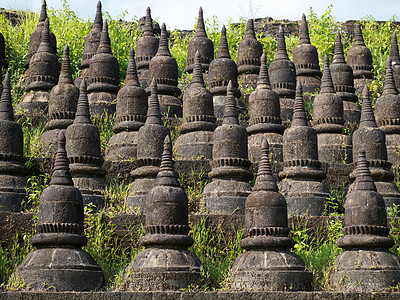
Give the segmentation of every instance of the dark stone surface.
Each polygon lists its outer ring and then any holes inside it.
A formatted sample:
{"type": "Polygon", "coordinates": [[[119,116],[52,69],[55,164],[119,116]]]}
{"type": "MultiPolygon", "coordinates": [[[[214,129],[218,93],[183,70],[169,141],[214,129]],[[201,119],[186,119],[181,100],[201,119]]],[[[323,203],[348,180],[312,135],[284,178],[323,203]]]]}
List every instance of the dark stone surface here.
{"type": "Polygon", "coordinates": [[[391,41],[390,55],[389,56],[392,62],[392,70],[394,79],[397,89],[399,89],[400,87],[400,60],[398,44],[396,32],[393,32],[392,38],[391,41]]]}

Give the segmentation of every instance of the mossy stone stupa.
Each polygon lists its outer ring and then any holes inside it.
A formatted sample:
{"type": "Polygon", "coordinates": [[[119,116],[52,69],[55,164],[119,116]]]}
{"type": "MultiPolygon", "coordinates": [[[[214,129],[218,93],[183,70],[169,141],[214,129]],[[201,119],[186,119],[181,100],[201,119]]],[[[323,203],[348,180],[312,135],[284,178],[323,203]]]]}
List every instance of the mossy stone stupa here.
{"type": "Polygon", "coordinates": [[[146,206],[146,197],[148,193],[154,186],[156,181],[156,177],[160,169],[159,168],[161,161],[163,145],[163,142],[166,136],[170,134],[169,129],[163,125],[157,93],[157,84],[154,78],[151,85],[151,94],[148,98],[148,108],[146,121],[144,125],[139,128],[137,135],[137,155],[136,166],[137,168],[130,173],[134,180],[130,187],[128,196],[126,200],[126,206],[133,208],[138,212],[142,214],[146,206]]]}
{"type": "Polygon", "coordinates": [[[331,165],[337,163],[352,163],[352,148],[351,137],[343,134],[344,120],[344,111],[342,99],[335,91],[331,75],[331,70],[329,67],[329,60],[326,55],[324,58],[324,67],[320,93],[314,100],[313,107],[313,120],[311,123],[318,135],[318,158],[321,162],[325,162],[331,165]]]}
{"type": "Polygon", "coordinates": [[[238,88],[238,72],[236,63],[231,58],[229,51],[226,35],[226,29],[223,25],[221,31],[220,43],[217,56],[209,65],[208,86],[213,96],[214,114],[217,120],[217,124],[221,124],[223,116],[225,99],[227,94],[227,86],[230,80],[232,83],[232,88],[237,106],[244,106],[240,100],[241,93],[238,88]]]}
{"type": "Polygon", "coordinates": [[[386,145],[388,157],[388,160],[396,167],[400,165],[400,159],[399,155],[400,147],[400,96],[393,77],[392,66],[392,62],[389,56],[386,63],[386,71],[385,80],[381,97],[378,98],[375,103],[375,116],[378,127],[384,131],[386,135],[386,145]]]}
{"type": "Polygon", "coordinates": [[[106,19],[103,25],[100,42],[95,55],[90,59],[89,66],[89,71],[88,86],[87,90],[91,113],[93,115],[103,115],[104,113],[111,114],[115,113],[115,101],[119,87],[119,64],[117,59],[112,54],[110,39],[108,33],[108,24],[106,19]]]}
{"type": "Polygon", "coordinates": [[[263,48],[261,43],[257,40],[254,29],[254,22],[252,18],[247,21],[245,34],[243,39],[239,45],[238,50],[237,67],[238,65],[238,73],[244,87],[250,87],[255,89],[257,85],[257,78],[260,71],[261,62],[260,58],[263,53],[263,48]]]}
{"type": "Polygon", "coordinates": [[[328,188],[321,182],[325,178],[325,174],[321,169],[321,164],[318,157],[317,133],[312,127],[308,126],[304,104],[301,84],[298,80],[297,85],[296,96],[291,126],[285,130],[283,137],[283,170],[278,174],[281,180],[281,192],[285,195],[288,207],[288,211],[289,215],[300,215],[321,216],[324,211],[326,200],[329,195],[328,188]]]}
{"type": "Polygon", "coordinates": [[[261,60],[261,67],[257,82],[257,87],[255,91],[250,94],[249,101],[249,126],[246,128],[249,136],[248,139],[248,145],[249,157],[251,161],[260,161],[261,157],[261,142],[264,136],[266,138],[270,146],[273,159],[277,161],[282,161],[282,143],[283,145],[282,135],[285,128],[281,125],[280,110],[280,105],[279,96],[271,89],[266,62],[266,55],[262,53],[261,60]]]}
{"type": "Polygon", "coordinates": [[[84,206],[92,203],[95,211],[103,208],[105,204],[104,193],[106,183],[104,179],[105,171],[102,166],[103,160],[101,155],[100,134],[97,126],[93,125],[90,116],[88,100],[86,90],[86,79],[83,79],[81,85],[75,120],[67,129],[66,134],[67,140],[66,147],[70,164],[71,175],[75,186],[79,189],[82,194],[84,206]]]}
{"type": "Polygon", "coordinates": [[[91,255],[81,249],[87,242],[84,232],[84,212],[81,193],[74,186],[68,167],[69,163],[65,149],[65,134],[61,132],[58,139],[58,149],[49,186],[44,189],[41,195],[38,216],[38,222],[36,226],[36,234],[32,236],[31,242],[37,249],[28,254],[16,270],[17,277],[25,282],[28,290],[35,291],[90,291],[102,289],[104,283],[104,276],[101,269],[91,255]]]}
{"type": "Polygon", "coordinates": [[[23,156],[23,133],[20,125],[14,121],[11,93],[10,78],[8,72],[5,77],[0,102],[0,182],[0,211],[20,212],[22,200],[26,198],[26,193],[25,189],[27,184],[26,175],[28,175],[28,170],[24,164],[25,160],[23,156]]]}
{"type": "Polygon", "coordinates": [[[272,88],[278,95],[280,99],[281,119],[285,122],[289,122],[292,118],[294,101],[296,86],[296,73],[294,64],[290,60],[287,53],[284,33],[284,29],[280,25],[277,40],[277,51],[274,59],[269,66],[269,75],[272,88]]]}
{"type": "Polygon", "coordinates": [[[346,249],[336,259],[334,265],[332,280],[338,290],[368,291],[368,292],[388,289],[390,287],[394,287],[400,283],[400,258],[388,250],[394,243],[393,238],[388,237],[389,231],[385,206],[385,202],[382,196],[378,193],[369,169],[368,163],[364,151],[359,151],[356,170],[356,179],[351,192],[347,195],[345,203],[345,218],[343,230],[344,236],[338,239],[337,244],[340,247],[346,249]]]}
{"type": "Polygon", "coordinates": [[[143,33],[137,42],[135,51],[136,53],[136,63],[138,70],[138,75],[139,81],[142,87],[146,88],[150,79],[149,65],[152,58],[156,55],[158,48],[159,44],[159,40],[154,36],[153,27],[153,22],[151,16],[151,11],[149,7],[147,7],[146,14],[145,23],[143,29],[143,33]]]}
{"type": "Polygon", "coordinates": [[[101,1],[98,0],[96,13],[93,25],[91,30],[85,38],[84,43],[84,47],[82,56],[82,60],[79,66],[81,72],[79,76],[75,81],[75,85],[79,88],[83,78],[88,79],[89,77],[89,69],[90,59],[96,54],[98,47],[100,43],[102,29],[103,27],[102,10],[102,6],[101,1]]]}
{"type": "Polygon", "coordinates": [[[398,44],[396,32],[393,32],[391,42],[390,54],[389,57],[391,58],[393,75],[396,86],[397,90],[398,89],[400,88],[400,58],[398,44]]]}
{"type": "Polygon", "coordinates": [[[373,80],[373,61],[371,52],[369,48],[365,44],[363,37],[360,23],[356,23],[354,26],[353,44],[349,51],[347,55],[347,60],[348,64],[353,70],[354,84],[356,92],[360,95],[362,95],[364,86],[366,84],[370,85],[373,80]]]}
{"type": "Polygon", "coordinates": [[[133,48],[130,49],[130,59],[128,65],[124,87],[120,89],[117,95],[116,112],[116,123],[113,127],[113,131],[115,134],[110,138],[106,152],[106,160],[116,161],[127,160],[131,160],[136,158],[137,150],[137,133],[140,127],[144,125],[146,119],[147,107],[147,96],[145,90],[140,85],[138,79],[135,61],[135,53],[133,48]]]}
{"type": "MultiPolygon", "coordinates": [[[[164,115],[171,118],[182,117],[182,101],[178,98],[181,94],[181,91],[178,87],[178,66],[176,60],[171,55],[169,50],[166,26],[164,22],[161,27],[161,33],[159,45],[157,53],[151,60],[149,64],[150,80],[151,82],[154,78],[157,82],[158,96],[161,112],[164,115]]],[[[151,92],[151,88],[147,86],[146,91],[149,96],[151,92]]]]}
{"type": "Polygon", "coordinates": [[[46,131],[41,136],[40,140],[42,151],[45,153],[50,153],[55,155],[57,150],[57,140],[58,136],[61,131],[65,132],[68,126],[72,124],[75,118],[76,109],[79,96],[79,89],[73,84],[69,55],[69,48],[67,44],[64,48],[62,66],[58,84],[51,89],[49,100],[48,117],[48,121],[45,126],[46,131]]]}
{"type": "Polygon", "coordinates": [[[26,72],[25,91],[29,92],[23,96],[19,104],[20,109],[32,115],[41,114],[46,111],[48,107],[49,91],[57,84],[60,73],[60,66],[56,55],[51,47],[50,40],[49,22],[47,18],[44,22],[44,27],[41,33],[41,41],[37,50],[30,59],[28,70],[26,72]]]}
{"type": "Polygon", "coordinates": [[[338,30],[336,37],[333,61],[330,67],[330,69],[335,91],[338,96],[342,98],[343,104],[343,116],[346,124],[358,125],[360,118],[361,110],[357,103],[358,98],[355,94],[354,82],[353,69],[347,64],[344,56],[343,47],[341,40],[341,35],[338,30]]]}
{"type": "Polygon", "coordinates": [[[203,200],[202,204],[205,211],[210,214],[244,214],[246,197],[251,193],[251,187],[248,181],[253,178],[253,174],[249,171],[250,163],[248,156],[247,131],[243,126],[239,125],[238,116],[234,94],[233,83],[230,81],[227,88],[227,95],[225,99],[225,106],[222,125],[215,129],[213,137],[213,159],[211,163],[212,171],[208,174],[212,181],[205,186],[202,196],[203,200]]]}
{"type": "MultiPolygon", "coordinates": [[[[378,128],[375,119],[370,100],[368,87],[365,84],[363,94],[363,100],[361,116],[359,127],[353,134],[352,138],[353,142],[353,161],[357,160],[355,153],[359,153],[359,150],[364,150],[368,161],[369,162],[371,175],[374,180],[377,191],[385,199],[386,208],[393,207],[393,204],[400,205],[400,193],[397,187],[394,183],[394,175],[391,169],[392,164],[387,159],[386,139],[384,131],[378,128]]],[[[355,180],[356,171],[354,170],[350,175],[350,179],[355,180]]],[[[351,185],[348,191],[351,191],[352,187],[351,185]]]]}
{"type": "Polygon", "coordinates": [[[202,72],[200,51],[197,51],[196,54],[192,80],[190,85],[186,90],[183,96],[183,112],[184,122],[178,129],[180,134],[174,143],[174,153],[180,159],[189,160],[212,159],[212,140],[213,132],[216,127],[213,106],[213,98],[211,92],[205,88],[202,72]]]}
{"type": "Polygon", "coordinates": [[[305,16],[303,13],[300,28],[300,36],[299,45],[293,48],[293,62],[295,66],[296,74],[296,79],[301,82],[303,88],[303,92],[308,92],[313,93],[317,91],[320,87],[322,74],[320,70],[318,53],[316,47],[313,45],[311,43],[309,34],[307,21],[305,16]]]}
{"type": "MultiPolygon", "coordinates": [[[[47,5],[45,0],[42,1],[42,2],[40,14],[37,26],[34,32],[31,34],[29,44],[29,52],[28,57],[24,64],[25,69],[28,69],[29,67],[30,60],[32,57],[37,51],[41,43],[42,35],[42,33],[45,28],[45,22],[47,18],[48,20],[47,11],[47,5]]],[[[50,52],[56,55],[57,53],[56,37],[55,36],[50,30],[49,32],[49,36],[50,52]]]]}
{"type": "Polygon", "coordinates": [[[190,229],[188,225],[188,199],[185,192],[180,186],[177,179],[179,175],[174,170],[174,166],[172,158],[172,150],[170,137],[166,135],[160,168],[155,186],[151,189],[146,198],[146,207],[145,236],[140,238],[139,243],[147,248],[137,254],[135,258],[126,270],[126,285],[128,290],[152,290],[152,291],[185,289],[194,284],[199,284],[201,263],[197,256],[187,249],[194,243],[193,238],[188,235],[190,229]]]}
{"type": "Polygon", "coordinates": [[[199,10],[196,29],[194,37],[190,41],[188,47],[188,54],[187,63],[184,72],[192,73],[194,69],[195,65],[195,60],[196,52],[199,50],[202,73],[208,70],[210,62],[214,59],[214,47],[213,43],[207,36],[204,23],[202,6],[199,10]]]}
{"type": "Polygon", "coordinates": [[[262,157],[259,165],[257,178],[252,193],[246,198],[245,222],[243,231],[244,236],[239,245],[247,250],[235,260],[230,271],[229,287],[234,290],[269,291],[280,291],[287,290],[296,291],[311,290],[312,274],[305,270],[305,265],[301,258],[290,251],[294,244],[293,239],[288,237],[289,232],[287,214],[287,206],[284,196],[280,194],[272,173],[271,164],[269,160],[268,142],[265,138],[262,143],[262,157]]]}

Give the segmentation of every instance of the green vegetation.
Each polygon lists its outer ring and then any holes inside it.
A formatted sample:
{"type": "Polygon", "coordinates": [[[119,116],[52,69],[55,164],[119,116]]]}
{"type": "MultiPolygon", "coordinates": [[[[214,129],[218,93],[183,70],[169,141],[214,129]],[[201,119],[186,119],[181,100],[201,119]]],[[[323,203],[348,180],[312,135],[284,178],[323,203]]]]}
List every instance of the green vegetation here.
{"type": "MultiPolygon", "coordinates": [[[[131,233],[122,238],[116,235],[117,228],[112,219],[119,213],[127,212],[124,201],[128,193],[129,185],[121,181],[111,180],[105,192],[107,206],[104,211],[93,215],[89,208],[85,211],[86,220],[85,234],[88,238],[88,244],[85,248],[96,260],[103,269],[107,282],[107,290],[123,289],[123,272],[135,255],[142,249],[138,244],[138,239],[143,233],[143,229],[136,224],[127,224],[126,229],[131,233]]],[[[342,221],[340,217],[344,212],[344,201],[347,187],[345,183],[338,189],[331,188],[325,214],[331,217],[329,223],[323,228],[311,229],[302,218],[293,222],[291,235],[297,243],[292,250],[304,260],[307,268],[314,276],[314,289],[329,290],[328,277],[334,260],[341,250],[336,245],[336,240],[341,234],[342,221]]],[[[195,241],[191,249],[203,263],[202,282],[201,286],[191,288],[203,290],[222,289],[226,282],[230,266],[237,256],[243,252],[239,245],[242,235],[240,228],[235,228],[236,236],[228,236],[221,226],[207,227],[207,219],[201,219],[192,229],[191,233],[195,241]]],[[[6,43],[6,58],[9,63],[9,70],[11,76],[13,103],[18,103],[23,93],[24,65],[28,52],[30,34],[35,30],[39,14],[24,14],[20,24],[14,27],[4,16],[0,14],[0,30],[4,35],[6,43]]],[[[64,3],[62,10],[48,10],[51,29],[57,38],[58,56],[61,57],[64,45],[68,44],[70,48],[70,56],[74,78],[78,77],[83,47],[83,42],[92,25],[92,20],[83,20],[64,3]]],[[[398,27],[394,25],[394,18],[381,24],[370,17],[362,19],[364,39],[373,56],[375,80],[371,84],[373,102],[381,95],[386,59],[389,53],[391,35],[394,30],[400,33],[398,27]]],[[[10,241],[4,241],[0,248],[0,284],[7,289],[18,289],[24,286],[12,274],[21,261],[33,248],[30,243],[31,232],[16,236],[10,241]]],[[[113,53],[120,63],[120,83],[125,77],[130,48],[135,46],[141,34],[137,19],[129,20],[129,24],[113,20],[106,12],[103,17],[108,20],[113,53]]],[[[311,8],[307,16],[311,41],[318,49],[321,68],[323,58],[326,53],[332,61],[335,38],[335,32],[344,28],[333,18],[331,5],[323,16],[318,16],[311,8]]],[[[33,170],[34,158],[48,158],[52,154],[43,152],[40,147],[40,136],[45,130],[43,122],[35,123],[29,118],[21,118],[19,121],[23,129],[24,137],[24,155],[29,158],[26,165],[33,170]]],[[[191,36],[182,36],[175,30],[170,37],[171,54],[177,60],[179,71],[179,87],[184,91],[191,79],[191,75],[183,72],[187,58],[187,49],[191,36]]],[[[23,211],[37,213],[41,193],[49,181],[50,176],[42,170],[40,174],[32,174],[28,180],[27,199],[23,204],[23,211]]],[[[181,175],[179,179],[189,198],[189,212],[199,211],[200,196],[206,182],[203,171],[199,174],[181,175]]],[[[232,59],[236,60],[238,46],[245,32],[245,21],[243,18],[238,24],[226,23],[228,40],[232,59]]],[[[102,152],[104,154],[108,141],[113,134],[112,128],[115,123],[115,115],[100,119],[92,119],[100,131],[102,152]]],[[[222,24],[215,16],[205,21],[209,38],[213,41],[216,55],[218,48],[222,24]]],[[[400,255],[400,219],[395,217],[399,208],[395,207],[389,213],[395,245],[391,250],[400,255]]],[[[276,38],[257,33],[257,37],[262,43],[268,64],[272,61],[276,51],[276,38]]],[[[298,36],[292,35],[285,39],[289,56],[292,59],[292,50],[298,43],[298,36]]],[[[312,120],[312,104],[315,94],[308,94],[306,98],[307,117],[312,120]]],[[[168,123],[173,141],[178,137],[177,124],[168,123]]],[[[343,36],[344,50],[346,54],[352,45],[351,39],[343,36]]],[[[241,91],[252,92],[249,88],[240,84],[241,91]]],[[[396,184],[400,183],[400,175],[396,173],[396,184]]],[[[125,14],[118,18],[124,19],[125,14]]]]}

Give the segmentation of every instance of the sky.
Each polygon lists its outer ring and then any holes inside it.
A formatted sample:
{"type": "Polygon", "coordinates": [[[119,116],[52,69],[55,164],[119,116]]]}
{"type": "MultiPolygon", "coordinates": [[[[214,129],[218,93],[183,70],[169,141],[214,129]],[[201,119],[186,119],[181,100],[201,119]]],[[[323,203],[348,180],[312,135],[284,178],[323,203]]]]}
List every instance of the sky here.
{"type": "MultiPolygon", "coordinates": [[[[398,22],[400,15],[400,0],[334,0],[330,1],[320,0],[245,0],[152,0],[102,0],[103,12],[107,11],[112,18],[116,18],[125,12],[129,13],[122,18],[129,21],[135,16],[139,18],[145,15],[146,9],[149,5],[152,11],[152,17],[160,23],[165,22],[169,30],[178,29],[184,29],[189,30],[193,28],[199,9],[202,5],[205,19],[216,16],[220,22],[226,23],[230,18],[234,23],[240,19],[271,17],[277,19],[300,20],[303,12],[307,15],[311,7],[320,16],[326,12],[329,5],[333,5],[332,14],[338,21],[345,21],[351,19],[360,19],[368,15],[372,16],[377,20],[386,21],[395,15],[398,22]]],[[[77,12],[79,17],[93,20],[95,15],[97,0],[66,0],[71,9],[77,12]]],[[[27,1],[15,0],[1,0],[0,7],[8,9],[26,9],[37,12],[40,10],[41,0],[31,0],[27,1]]],[[[60,0],[47,0],[48,7],[61,8],[64,1],[60,0]]]]}

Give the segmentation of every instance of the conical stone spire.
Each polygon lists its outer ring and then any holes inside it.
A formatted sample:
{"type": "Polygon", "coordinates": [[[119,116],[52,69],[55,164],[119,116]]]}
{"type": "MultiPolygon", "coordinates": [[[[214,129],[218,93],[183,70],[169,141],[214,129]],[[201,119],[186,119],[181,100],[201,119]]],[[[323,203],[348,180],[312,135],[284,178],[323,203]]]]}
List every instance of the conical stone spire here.
{"type": "Polygon", "coordinates": [[[145,90],[139,85],[135,61],[135,55],[134,48],[131,47],[130,54],[124,87],[120,89],[117,95],[116,114],[116,123],[113,128],[115,135],[110,138],[106,152],[106,160],[116,161],[136,159],[137,151],[137,132],[141,126],[143,126],[146,119],[147,107],[147,96],[145,90]]]}
{"type": "Polygon", "coordinates": [[[184,122],[178,129],[180,133],[179,137],[175,140],[174,147],[174,153],[183,159],[193,160],[206,159],[212,159],[212,136],[213,132],[216,127],[215,122],[212,93],[205,88],[202,71],[200,51],[196,51],[195,60],[193,71],[192,81],[190,85],[186,90],[183,96],[183,110],[184,122]]]}
{"type": "Polygon", "coordinates": [[[151,94],[148,100],[148,104],[147,117],[144,126],[140,127],[137,134],[137,168],[131,172],[131,176],[136,180],[132,184],[126,202],[126,206],[133,208],[138,212],[143,213],[146,205],[146,194],[152,189],[155,184],[161,161],[163,145],[163,142],[166,136],[170,134],[169,129],[164,126],[161,117],[157,88],[157,84],[155,79],[153,79],[151,85],[151,94]]]}
{"type": "MultiPolygon", "coordinates": [[[[363,92],[363,100],[361,118],[359,128],[354,132],[352,137],[353,141],[353,161],[357,160],[355,153],[358,153],[361,149],[365,151],[367,160],[369,161],[371,173],[376,185],[377,190],[385,200],[386,207],[391,207],[395,204],[400,204],[400,193],[393,181],[394,175],[391,170],[391,164],[387,159],[386,137],[384,131],[378,128],[375,120],[369,95],[369,91],[366,85],[363,92]]],[[[350,179],[355,180],[356,175],[354,170],[350,175],[350,179]]],[[[349,191],[354,187],[350,186],[349,191]]]]}
{"type": "Polygon", "coordinates": [[[42,32],[40,43],[37,52],[50,52],[50,54],[52,50],[50,44],[50,38],[49,25],[49,21],[46,17],[46,19],[44,22],[44,28],[42,32]]]}
{"type": "Polygon", "coordinates": [[[332,79],[331,72],[329,66],[329,59],[327,55],[325,55],[324,58],[323,62],[324,66],[320,92],[320,94],[333,93],[335,93],[334,85],[332,79]]]}
{"type": "Polygon", "coordinates": [[[147,248],[137,255],[126,271],[126,282],[129,290],[136,290],[139,285],[144,290],[178,290],[186,288],[190,285],[199,284],[201,261],[192,253],[186,249],[193,244],[193,239],[188,236],[189,229],[188,222],[188,199],[184,191],[180,186],[177,180],[178,175],[175,171],[173,166],[171,141],[168,134],[165,138],[160,170],[157,176],[157,183],[149,192],[146,199],[146,224],[145,229],[146,235],[141,238],[140,243],[147,248]]]}
{"type": "Polygon", "coordinates": [[[250,162],[248,159],[248,142],[247,131],[243,126],[239,125],[238,118],[233,91],[233,84],[229,80],[225,102],[224,113],[222,125],[216,128],[213,135],[213,160],[211,164],[212,170],[208,176],[212,178],[212,182],[206,185],[203,192],[204,204],[204,209],[210,213],[215,214],[244,214],[244,209],[245,199],[251,190],[247,180],[253,176],[249,170],[250,162]]]}
{"type": "Polygon", "coordinates": [[[388,160],[395,166],[400,165],[400,160],[398,153],[400,150],[400,125],[398,121],[400,118],[400,96],[394,82],[391,57],[388,57],[386,64],[386,75],[382,95],[375,101],[375,116],[378,127],[386,133],[386,144],[388,155],[388,160]]]}
{"type": "Polygon", "coordinates": [[[36,233],[31,239],[31,243],[38,248],[30,253],[16,270],[16,274],[26,282],[29,290],[38,291],[45,289],[56,291],[89,291],[101,289],[104,284],[104,276],[101,269],[90,255],[80,248],[88,242],[83,234],[84,226],[84,215],[82,201],[82,196],[78,189],[74,187],[69,170],[69,163],[65,147],[65,135],[61,132],[58,137],[58,149],[49,186],[42,191],[38,216],[38,223],[36,227],[36,233]]]}
{"type": "Polygon", "coordinates": [[[272,174],[267,140],[263,139],[261,152],[262,154],[255,185],[252,192],[246,199],[245,222],[243,231],[244,236],[239,245],[247,250],[236,259],[230,271],[230,281],[228,285],[231,289],[259,291],[276,290],[285,290],[289,287],[293,290],[311,290],[312,273],[305,271],[304,262],[296,255],[288,251],[294,244],[294,240],[288,237],[289,232],[287,216],[287,207],[285,199],[280,193],[272,174]]]}
{"type": "Polygon", "coordinates": [[[72,125],[68,126],[66,133],[67,139],[67,151],[70,162],[71,173],[73,177],[74,184],[82,193],[84,206],[91,203],[95,206],[95,211],[104,207],[104,191],[106,183],[104,179],[105,171],[102,167],[103,161],[101,156],[100,135],[98,128],[91,121],[87,94],[86,91],[86,80],[84,79],[81,84],[80,92],[75,119],[72,125]]]}
{"type": "Polygon", "coordinates": [[[145,24],[144,22],[143,32],[143,36],[154,36],[153,27],[153,23],[151,15],[151,11],[150,7],[147,7],[146,11],[145,24]]]}
{"type": "Polygon", "coordinates": [[[266,55],[263,53],[261,57],[261,65],[256,90],[249,96],[249,127],[246,128],[249,135],[249,158],[253,161],[260,161],[261,157],[261,142],[264,136],[270,145],[273,159],[277,161],[282,161],[282,135],[285,128],[281,125],[279,96],[271,89],[268,74],[268,69],[266,63],[266,55]]]}
{"type": "Polygon", "coordinates": [[[11,89],[9,73],[7,72],[5,77],[4,80],[0,103],[0,120],[9,121],[14,121],[13,106],[12,107],[11,89]]]}
{"type": "Polygon", "coordinates": [[[230,52],[229,54],[229,49],[226,34],[226,30],[225,25],[223,25],[221,31],[220,43],[219,46],[218,53],[216,58],[226,58],[231,59],[230,52]]]}
{"type": "Polygon", "coordinates": [[[51,91],[49,99],[49,106],[48,110],[49,120],[45,126],[46,131],[41,135],[41,148],[44,153],[49,153],[55,155],[57,148],[57,137],[61,131],[65,133],[66,128],[74,122],[77,104],[79,96],[79,89],[73,84],[69,55],[69,48],[67,44],[64,49],[61,71],[58,83],[51,91]]]}
{"type": "Polygon", "coordinates": [[[289,59],[286,51],[286,47],[284,33],[283,28],[284,27],[280,26],[277,39],[277,51],[274,59],[269,66],[269,75],[272,89],[277,93],[280,99],[281,119],[286,123],[291,120],[292,116],[294,99],[295,95],[296,85],[296,78],[295,67],[293,63],[289,59]]]}
{"type": "Polygon", "coordinates": [[[337,31],[336,34],[335,44],[333,62],[332,60],[332,64],[342,64],[346,63],[344,55],[343,46],[341,40],[341,35],[339,31],[337,31]]]}
{"type": "Polygon", "coordinates": [[[102,12],[102,5],[100,0],[99,0],[97,4],[96,13],[93,25],[93,29],[98,30],[102,30],[103,25],[102,12]]]}
{"type": "Polygon", "coordinates": [[[196,31],[194,36],[189,43],[188,48],[188,52],[187,65],[184,71],[189,73],[193,72],[194,67],[195,63],[195,55],[198,50],[200,55],[201,68],[202,72],[207,71],[210,63],[214,57],[214,46],[211,40],[207,36],[204,23],[202,6],[201,8],[200,6],[198,15],[196,31]]]}
{"type": "Polygon", "coordinates": [[[399,89],[400,87],[400,60],[398,44],[396,32],[394,31],[392,35],[391,44],[390,55],[388,56],[392,59],[392,64],[393,74],[397,89],[399,89]]]}
{"type": "Polygon", "coordinates": [[[304,105],[303,93],[301,83],[297,81],[296,97],[293,112],[293,118],[290,128],[286,129],[283,136],[283,170],[279,174],[279,178],[283,180],[281,189],[285,196],[287,201],[289,214],[294,215],[300,215],[321,216],[324,210],[326,199],[328,196],[328,190],[322,182],[325,178],[325,174],[321,169],[321,164],[318,159],[318,146],[317,133],[313,128],[308,126],[304,105]]]}
{"type": "Polygon", "coordinates": [[[345,224],[343,230],[344,236],[339,238],[337,242],[338,246],[346,250],[337,257],[335,261],[335,271],[333,275],[333,282],[339,289],[350,288],[356,291],[369,291],[382,290],[400,282],[400,260],[394,253],[387,251],[394,244],[393,239],[388,237],[389,229],[387,226],[387,219],[384,200],[377,190],[370,172],[365,151],[359,150],[358,155],[356,171],[356,178],[353,188],[346,198],[345,207],[345,224]]]}
{"type": "Polygon", "coordinates": [[[305,92],[309,92],[314,93],[319,89],[320,85],[321,71],[320,71],[318,54],[317,50],[315,46],[311,45],[306,18],[303,13],[300,28],[300,36],[299,45],[293,49],[293,61],[295,65],[296,73],[296,79],[302,83],[303,89],[305,92]]]}

